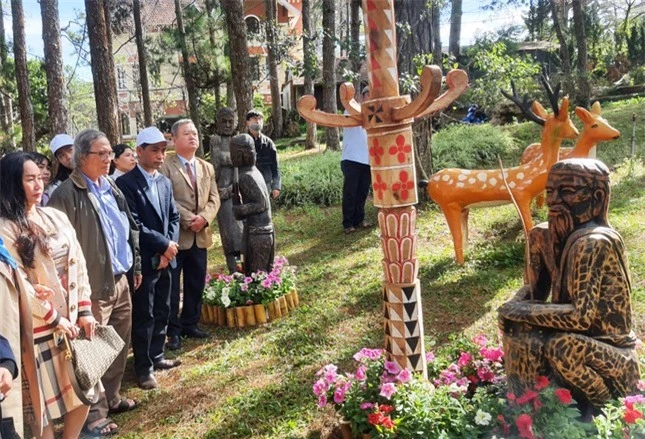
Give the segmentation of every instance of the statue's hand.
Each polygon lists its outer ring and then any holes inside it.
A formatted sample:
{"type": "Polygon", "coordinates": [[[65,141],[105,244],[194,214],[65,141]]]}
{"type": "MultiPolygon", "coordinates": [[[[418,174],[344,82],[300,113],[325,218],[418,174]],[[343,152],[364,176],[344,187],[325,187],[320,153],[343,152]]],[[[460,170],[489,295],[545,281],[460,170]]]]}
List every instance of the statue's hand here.
{"type": "Polygon", "coordinates": [[[243,220],[245,217],[242,212],[243,212],[242,207],[244,206],[234,204],[233,207],[233,211],[234,215],[237,220],[243,220]]]}

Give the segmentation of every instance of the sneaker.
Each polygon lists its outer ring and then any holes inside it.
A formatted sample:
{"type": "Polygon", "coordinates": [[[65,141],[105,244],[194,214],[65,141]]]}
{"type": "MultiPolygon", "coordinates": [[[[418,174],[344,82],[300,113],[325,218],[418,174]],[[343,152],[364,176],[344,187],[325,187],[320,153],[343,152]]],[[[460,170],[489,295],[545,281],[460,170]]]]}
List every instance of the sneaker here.
{"type": "Polygon", "coordinates": [[[373,227],[373,224],[367,221],[362,221],[359,226],[361,228],[369,228],[373,227]]]}
{"type": "Polygon", "coordinates": [[[348,234],[352,233],[356,231],[356,228],[354,227],[348,227],[344,229],[344,233],[347,234],[348,234]]]}

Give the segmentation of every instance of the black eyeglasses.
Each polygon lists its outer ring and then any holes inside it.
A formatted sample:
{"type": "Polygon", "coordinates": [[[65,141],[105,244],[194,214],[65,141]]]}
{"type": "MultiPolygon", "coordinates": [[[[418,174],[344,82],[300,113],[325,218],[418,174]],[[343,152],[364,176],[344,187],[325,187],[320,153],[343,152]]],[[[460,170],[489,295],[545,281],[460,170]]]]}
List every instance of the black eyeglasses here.
{"type": "Polygon", "coordinates": [[[88,154],[96,155],[102,160],[109,159],[110,160],[114,159],[115,155],[115,153],[110,151],[111,152],[106,151],[100,152],[89,151],[88,154]]]}

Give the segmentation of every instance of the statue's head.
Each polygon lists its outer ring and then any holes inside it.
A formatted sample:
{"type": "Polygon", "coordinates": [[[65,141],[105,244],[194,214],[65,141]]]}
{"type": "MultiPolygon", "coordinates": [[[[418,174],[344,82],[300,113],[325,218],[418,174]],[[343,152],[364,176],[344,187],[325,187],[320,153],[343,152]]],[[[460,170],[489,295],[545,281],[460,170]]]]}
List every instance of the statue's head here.
{"type": "Polygon", "coordinates": [[[232,138],[229,145],[232,165],[236,167],[254,166],[256,162],[256,158],[255,143],[252,137],[248,134],[240,134],[232,138]]]}
{"type": "Polygon", "coordinates": [[[593,159],[568,159],[556,163],[551,169],[546,185],[547,197],[547,204],[549,208],[549,229],[555,234],[556,241],[563,243],[570,234],[577,228],[591,221],[595,222],[599,225],[608,226],[607,214],[610,195],[609,178],[609,169],[600,161],[593,159]]]}
{"type": "Polygon", "coordinates": [[[233,135],[235,131],[236,125],[236,113],[232,108],[228,107],[223,107],[218,110],[216,114],[216,121],[217,131],[219,135],[229,137],[233,135]]]}

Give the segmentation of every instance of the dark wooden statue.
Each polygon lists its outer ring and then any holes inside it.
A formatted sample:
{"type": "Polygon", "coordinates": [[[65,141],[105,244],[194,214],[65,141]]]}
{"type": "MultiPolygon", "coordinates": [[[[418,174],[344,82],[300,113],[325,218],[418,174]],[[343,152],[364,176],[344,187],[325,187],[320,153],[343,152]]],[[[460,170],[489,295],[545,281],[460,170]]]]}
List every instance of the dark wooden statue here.
{"type": "Polygon", "coordinates": [[[610,192],[609,171],[602,162],[592,159],[569,159],[555,163],[549,174],[546,187],[549,221],[533,228],[529,235],[528,284],[522,287],[513,298],[499,309],[499,321],[504,333],[505,366],[511,391],[520,394],[533,385],[536,375],[550,375],[560,384],[570,389],[583,410],[598,408],[611,399],[635,392],[640,373],[635,347],[637,339],[632,330],[631,289],[627,259],[622,238],[609,224],[607,218],[610,192]]]}
{"type": "Polygon", "coordinates": [[[271,214],[270,200],[266,184],[262,175],[255,165],[256,161],[256,153],[253,138],[247,134],[241,134],[232,138],[230,142],[230,153],[232,165],[238,169],[239,175],[233,185],[232,201],[233,205],[233,212],[237,220],[244,220],[243,238],[244,272],[248,275],[259,270],[270,271],[273,263],[275,251],[275,237],[271,214]]]}
{"type": "Polygon", "coordinates": [[[221,205],[217,214],[218,228],[228,269],[232,274],[236,269],[237,263],[241,253],[242,241],[242,232],[243,226],[241,221],[236,220],[233,211],[232,197],[234,174],[234,168],[231,162],[230,149],[230,140],[235,133],[236,121],[236,112],[228,106],[217,110],[217,134],[212,136],[210,140],[211,152],[211,161],[215,170],[221,205]]]}

